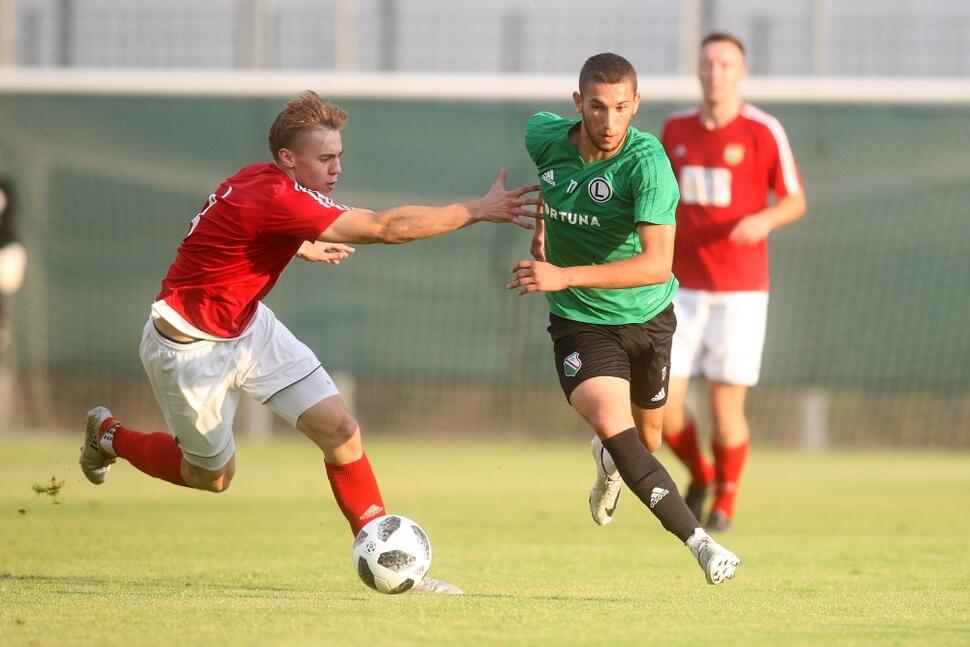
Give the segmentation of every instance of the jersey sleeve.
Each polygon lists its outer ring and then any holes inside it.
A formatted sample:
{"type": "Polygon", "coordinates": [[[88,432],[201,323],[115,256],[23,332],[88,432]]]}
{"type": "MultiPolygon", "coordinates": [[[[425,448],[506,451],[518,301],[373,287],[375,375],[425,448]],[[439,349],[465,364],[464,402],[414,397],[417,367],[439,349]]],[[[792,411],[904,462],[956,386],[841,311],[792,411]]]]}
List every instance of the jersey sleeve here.
{"type": "Polygon", "coordinates": [[[296,189],[279,194],[271,202],[262,227],[264,233],[298,238],[304,240],[315,240],[342,214],[352,208],[335,203],[329,196],[297,185],[296,189]]]}
{"type": "Polygon", "coordinates": [[[525,137],[525,143],[528,154],[534,163],[539,164],[542,153],[548,145],[550,132],[549,126],[561,121],[561,117],[549,112],[539,112],[531,116],[526,122],[525,137]]]}
{"type": "Polygon", "coordinates": [[[797,195],[802,193],[801,178],[786,134],[778,119],[771,118],[767,124],[769,149],[774,153],[770,156],[768,169],[769,185],[775,193],[776,198],[780,198],[790,195],[797,195]]]}
{"type": "Polygon", "coordinates": [[[633,192],[634,212],[634,221],[673,226],[676,221],[675,214],[679,196],[678,185],[669,161],[659,144],[642,152],[635,157],[636,164],[630,175],[631,188],[633,192]]]}

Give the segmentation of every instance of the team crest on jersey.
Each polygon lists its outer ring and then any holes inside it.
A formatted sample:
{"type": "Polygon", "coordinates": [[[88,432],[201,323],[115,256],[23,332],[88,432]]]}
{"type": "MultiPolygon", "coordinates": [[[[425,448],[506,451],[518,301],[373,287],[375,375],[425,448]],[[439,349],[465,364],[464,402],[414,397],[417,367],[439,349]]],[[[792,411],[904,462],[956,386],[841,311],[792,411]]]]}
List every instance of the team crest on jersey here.
{"type": "Polygon", "coordinates": [[[582,365],[582,362],[579,356],[578,352],[573,352],[564,359],[563,366],[564,375],[570,378],[575,377],[582,365]]]}
{"type": "Polygon", "coordinates": [[[739,164],[743,161],[745,154],[745,148],[743,144],[736,143],[734,144],[729,144],[724,148],[723,157],[725,163],[732,166],[739,164]]]}
{"type": "Polygon", "coordinates": [[[677,157],[685,157],[687,154],[687,150],[685,144],[679,144],[674,150],[674,155],[677,157]]]}
{"type": "Polygon", "coordinates": [[[588,186],[588,192],[591,199],[597,203],[606,203],[612,196],[612,188],[608,182],[603,177],[599,177],[592,180],[588,186]]]}

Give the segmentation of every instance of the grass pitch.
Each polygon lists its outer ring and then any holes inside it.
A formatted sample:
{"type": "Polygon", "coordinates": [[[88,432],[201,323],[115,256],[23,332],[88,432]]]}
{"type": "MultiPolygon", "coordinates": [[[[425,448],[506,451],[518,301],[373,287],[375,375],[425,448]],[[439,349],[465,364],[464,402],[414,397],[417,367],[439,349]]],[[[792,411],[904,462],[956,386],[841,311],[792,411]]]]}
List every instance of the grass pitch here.
{"type": "MultiPolygon", "coordinates": [[[[221,495],[190,491],[145,477],[120,460],[103,486],[88,485],[76,463],[81,432],[71,436],[7,436],[0,454],[0,645],[611,645],[970,645],[970,458],[967,454],[861,453],[823,455],[754,451],[745,477],[736,525],[722,540],[743,558],[737,578],[717,587],[708,586],[689,552],[662,528],[628,490],[622,494],[615,522],[603,529],[591,523],[585,499],[593,468],[584,443],[536,444],[372,440],[367,447],[390,510],[415,518],[429,532],[435,553],[431,573],[464,587],[466,596],[380,595],[363,587],[350,564],[352,538],[331,497],[319,454],[308,441],[294,438],[265,445],[241,444],[233,487],[221,495]]],[[[685,475],[666,450],[659,455],[682,485],[685,475]]]]}

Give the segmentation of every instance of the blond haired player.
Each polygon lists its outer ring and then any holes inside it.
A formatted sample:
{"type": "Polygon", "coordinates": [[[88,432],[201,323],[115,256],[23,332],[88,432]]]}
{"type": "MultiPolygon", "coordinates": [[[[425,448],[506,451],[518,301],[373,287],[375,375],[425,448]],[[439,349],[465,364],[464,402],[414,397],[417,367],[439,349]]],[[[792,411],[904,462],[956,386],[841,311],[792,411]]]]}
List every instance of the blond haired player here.
{"type": "MultiPolygon", "coordinates": [[[[111,465],[119,456],[144,473],[186,487],[222,493],[229,485],[235,472],[233,418],[241,395],[255,398],[304,434],[322,450],[327,475],[337,502],[354,534],[371,519],[385,514],[384,503],[363,446],[359,424],[346,409],[332,380],[312,351],[297,339],[262,302],[292,258],[337,263],[354,251],[346,243],[401,243],[436,236],[482,221],[532,226],[522,217],[535,217],[535,211],[524,207],[539,203],[526,195],[538,189],[537,185],[504,190],[505,168],[483,198],[441,207],[401,206],[378,212],[339,205],[330,198],[341,174],[342,132],[348,113],[308,91],[288,102],[273,122],[268,139],[273,161],[246,166],[220,184],[195,217],[153,303],[141,340],[140,356],[171,434],[164,432],[144,433],[122,425],[104,406],[89,411],[80,463],[85,476],[95,484],[103,483],[111,465]]],[[[455,586],[429,578],[415,585],[418,589],[442,593],[461,593],[455,586]]]]}
{"type": "Polygon", "coordinates": [[[712,33],[702,40],[698,74],[703,95],[702,105],[669,115],[661,137],[680,187],[673,269],[682,284],[674,303],[679,323],[673,341],[668,403],[663,422],[665,441],[691,472],[691,482],[685,500],[699,519],[712,483],[715,496],[705,523],[707,530],[722,531],[729,527],[734,513],[736,491],[746,460],[750,434],[744,408],[747,388],[758,382],[766,324],[769,281],[767,239],[771,232],[800,218],[806,209],[799,173],[785,132],[778,120],[741,99],[740,87],[747,74],[743,43],[728,33],[712,33]],[[694,374],[706,378],[713,425],[713,465],[707,462],[700,449],[696,421],[686,412],[685,401],[689,380],[694,374]]]}

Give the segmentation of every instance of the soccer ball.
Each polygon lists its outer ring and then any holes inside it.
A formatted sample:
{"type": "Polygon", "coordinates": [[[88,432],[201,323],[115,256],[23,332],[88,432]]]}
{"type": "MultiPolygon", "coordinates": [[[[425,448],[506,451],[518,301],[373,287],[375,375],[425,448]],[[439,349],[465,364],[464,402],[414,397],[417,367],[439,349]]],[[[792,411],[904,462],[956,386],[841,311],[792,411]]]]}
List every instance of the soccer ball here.
{"type": "Polygon", "coordinates": [[[432,553],[430,542],[426,533],[416,522],[399,515],[387,515],[370,521],[357,533],[353,548],[353,565],[362,581],[371,588],[384,594],[397,594],[406,592],[425,576],[431,565],[432,553]]]}

